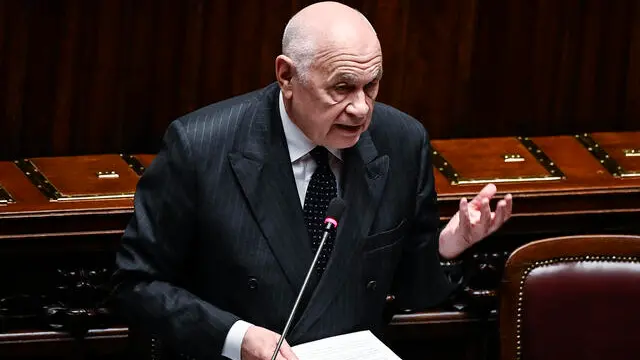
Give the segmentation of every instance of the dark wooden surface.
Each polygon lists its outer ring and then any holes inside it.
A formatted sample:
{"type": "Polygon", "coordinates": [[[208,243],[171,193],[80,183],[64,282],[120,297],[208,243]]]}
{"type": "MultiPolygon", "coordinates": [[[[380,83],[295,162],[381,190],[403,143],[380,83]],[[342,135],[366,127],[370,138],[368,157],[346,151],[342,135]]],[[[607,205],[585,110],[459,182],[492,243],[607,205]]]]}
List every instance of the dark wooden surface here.
{"type": "Polygon", "coordinates": [[[498,352],[497,339],[498,334],[495,314],[481,315],[455,311],[435,311],[422,313],[397,315],[393,318],[386,334],[385,341],[403,360],[424,360],[441,359],[474,360],[497,359],[498,352]]]}
{"type": "MultiPolygon", "coordinates": [[[[611,158],[615,157],[617,162],[628,171],[638,172],[637,176],[623,179],[614,176],[573,136],[555,136],[531,137],[530,139],[539,149],[562,173],[565,178],[561,180],[542,181],[538,180],[517,180],[518,176],[535,175],[539,177],[549,174],[539,163],[515,137],[466,139],[433,140],[432,145],[463,177],[487,179],[509,179],[514,181],[495,184],[502,193],[512,193],[524,196],[531,194],[550,197],[568,195],[592,195],[605,192],[609,194],[617,193],[626,194],[640,191],[640,156],[624,157],[623,149],[640,148],[640,132],[625,132],[623,133],[594,133],[592,137],[606,141],[598,143],[611,158]],[[506,154],[520,154],[525,161],[510,163],[505,163],[502,157],[506,154]]],[[[486,180],[479,184],[463,185],[452,185],[440,171],[435,171],[436,188],[443,198],[455,198],[476,194],[490,180],[486,180]]],[[[550,211],[558,211],[560,204],[550,200],[549,205],[550,211]]]]}
{"type": "MultiPolygon", "coordinates": [[[[273,81],[273,58],[279,53],[281,34],[289,16],[312,0],[235,1],[229,0],[18,0],[0,0],[0,161],[23,157],[129,152],[156,153],[167,122],[197,107],[263,86],[273,81]]],[[[363,11],[378,30],[384,53],[385,73],[379,98],[422,120],[434,138],[571,134],[576,131],[640,130],[640,4],[635,0],[354,0],[345,2],[363,11]]]]}
{"type": "MultiPolygon", "coordinates": [[[[132,199],[83,201],[51,201],[29,181],[13,162],[0,162],[0,182],[18,202],[0,206],[0,286],[0,358],[41,360],[48,359],[122,359],[131,354],[132,343],[125,325],[116,318],[104,301],[109,290],[108,277],[113,265],[113,254],[132,211],[132,199]]],[[[499,340],[496,316],[498,290],[507,256],[516,248],[533,240],[559,235],[603,233],[640,234],[638,219],[640,212],[640,177],[619,180],[607,172],[590,153],[571,136],[532,138],[557,164],[567,178],[555,182],[502,184],[500,189],[514,193],[514,216],[503,228],[464,254],[463,272],[468,280],[466,288],[442,307],[421,313],[399,313],[393,318],[386,334],[386,342],[405,360],[439,359],[474,360],[498,359],[499,340]]],[[[115,191],[133,193],[138,176],[120,156],[113,155],[31,159],[53,183],[71,194],[91,192],[97,195],[115,191]],[[120,174],[128,174],[117,179],[96,180],[95,171],[117,169],[120,174]]],[[[537,166],[517,163],[515,169],[505,168],[501,162],[502,154],[523,150],[513,137],[469,140],[438,140],[433,143],[460,173],[471,177],[488,171],[495,175],[515,176],[522,170],[541,171],[537,166]]],[[[460,196],[476,193],[482,185],[453,185],[436,169],[436,182],[442,225],[456,212],[460,196]]],[[[640,142],[640,132],[612,134],[591,134],[628,170],[640,170],[640,157],[619,157],[622,149],[633,148],[640,142]]],[[[153,160],[153,154],[137,154],[136,158],[145,167],[153,160]]]]}
{"type": "MultiPolygon", "coordinates": [[[[389,326],[385,341],[402,359],[410,360],[457,359],[464,360],[473,360],[496,356],[498,350],[496,346],[497,332],[495,315],[483,317],[455,311],[435,311],[415,314],[396,315],[389,326]]],[[[64,332],[36,330],[23,330],[0,334],[0,356],[4,359],[28,359],[33,360],[56,359],[132,359],[131,354],[136,352],[135,348],[136,344],[130,341],[128,328],[124,327],[91,330],[80,340],[64,332]]]]}
{"type": "MultiPolygon", "coordinates": [[[[557,219],[562,219],[566,222],[591,217],[618,217],[618,223],[640,212],[640,156],[625,157],[623,150],[640,149],[640,131],[633,132],[591,133],[592,137],[600,142],[599,146],[628,172],[636,172],[635,176],[620,178],[613,175],[573,136],[542,136],[529,138],[564,177],[558,180],[546,181],[517,179],[519,175],[548,173],[515,137],[504,137],[434,140],[432,146],[463,177],[485,179],[476,184],[453,184],[434,162],[434,174],[441,219],[445,222],[457,211],[460,197],[474,197],[492,178],[509,179],[504,183],[496,183],[500,197],[507,193],[513,194],[516,203],[512,220],[505,225],[504,232],[531,233],[542,229],[535,225],[535,217],[542,216],[551,219],[543,229],[555,231],[554,222],[560,227],[568,227],[557,219]],[[521,154],[525,161],[505,164],[503,154],[521,154]]],[[[94,201],[81,201],[77,200],[53,201],[26,176],[26,171],[10,161],[0,161],[0,184],[16,200],[11,205],[0,207],[0,236],[29,235],[32,230],[38,233],[52,233],[122,230],[132,211],[134,190],[140,176],[117,154],[94,155],[63,157],[25,158],[36,166],[33,172],[42,174],[60,193],[72,196],[95,196],[94,201]],[[96,172],[116,170],[118,179],[98,179],[96,172]],[[124,198],[103,200],[99,196],[123,194],[124,198]],[[25,226],[26,221],[39,224],[32,227],[25,226]],[[84,218],[90,221],[76,221],[75,218],[84,218]]],[[[155,154],[135,154],[131,156],[143,169],[153,161],[155,154]]]]}
{"type": "Polygon", "coordinates": [[[72,359],[76,360],[111,359],[129,359],[128,352],[129,345],[128,336],[128,328],[115,328],[99,329],[91,330],[87,335],[80,339],[72,337],[68,333],[51,331],[34,330],[0,334],[0,355],[3,359],[12,360],[23,359],[35,360],[72,359]]]}

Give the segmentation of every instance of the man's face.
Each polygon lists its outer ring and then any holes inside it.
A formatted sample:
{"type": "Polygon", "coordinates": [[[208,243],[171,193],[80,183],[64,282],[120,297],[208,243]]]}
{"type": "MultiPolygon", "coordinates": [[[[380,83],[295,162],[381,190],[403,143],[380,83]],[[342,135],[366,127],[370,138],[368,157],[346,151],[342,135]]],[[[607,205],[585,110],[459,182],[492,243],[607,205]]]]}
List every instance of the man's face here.
{"type": "Polygon", "coordinates": [[[291,103],[291,110],[292,119],[311,141],[318,145],[341,149],[355,146],[361,134],[369,127],[382,73],[382,57],[379,47],[376,46],[356,52],[345,49],[333,49],[329,51],[320,52],[310,67],[306,81],[297,80],[292,82],[291,103]]]}

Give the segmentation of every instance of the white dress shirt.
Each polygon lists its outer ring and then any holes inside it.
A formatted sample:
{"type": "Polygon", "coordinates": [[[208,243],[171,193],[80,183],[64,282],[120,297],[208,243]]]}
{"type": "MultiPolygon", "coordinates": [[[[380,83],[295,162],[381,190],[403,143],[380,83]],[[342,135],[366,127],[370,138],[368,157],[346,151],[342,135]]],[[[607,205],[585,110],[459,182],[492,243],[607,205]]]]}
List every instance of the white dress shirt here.
{"type": "MultiPolygon", "coordinates": [[[[292,121],[288,115],[285,108],[282,94],[280,91],[279,96],[279,110],[286,139],[294,177],[299,195],[299,199],[302,207],[304,207],[304,199],[308,185],[317,165],[309,153],[316,145],[310,140],[304,134],[292,121]]],[[[245,333],[252,324],[242,320],[238,320],[231,328],[227,335],[223,346],[222,355],[232,360],[241,360],[241,346],[245,333]]],[[[340,179],[342,163],[342,155],[340,150],[327,147],[327,149],[332,155],[329,162],[336,179],[338,194],[340,193],[340,179]]]]}

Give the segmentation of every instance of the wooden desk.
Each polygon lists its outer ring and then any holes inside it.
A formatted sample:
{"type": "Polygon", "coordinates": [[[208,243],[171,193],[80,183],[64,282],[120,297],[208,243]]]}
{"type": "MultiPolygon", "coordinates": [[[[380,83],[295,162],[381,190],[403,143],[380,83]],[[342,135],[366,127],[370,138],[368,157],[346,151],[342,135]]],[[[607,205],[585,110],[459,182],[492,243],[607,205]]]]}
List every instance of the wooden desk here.
{"type": "MultiPolygon", "coordinates": [[[[461,312],[434,311],[414,314],[396,315],[391,322],[384,339],[403,360],[422,359],[478,359],[485,357],[480,355],[495,351],[490,347],[496,328],[495,315],[484,318],[461,312]]],[[[0,358],[5,359],[101,359],[122,359],[127,357],[129,344],[127,327],[116,327],[104,329],[93,329],[81,338],[75,338],[64,332],[29,330],[16,331],[0,334],[0,358]]]]}
{"type": "Polygon", "coordinates": [[[122,359],[126,358],[128,343],[128,330],[125,326],[120,328],[93,329],[81,338],[75,338],[64,332],[30,330],[25,330],[0,334],[0,358],[5,359],[82,359],[90,360],[97,359],[122,359]]]}
{"type": "MultiPolygon", "coordinates": [[[[456,211],[460,197],[474,195],[488,182],[496,182],[501,196],[507,192],[514,194],[514,216],[502,229],[463,255],[465,274],[469,281],[469,287],[441,311],[436,309],[427,313],[395,315],[387,333],[387,341],[405,359],[497,359],[497,331],[494,310],[504,262],[513,250],[526,242],[550,236],[604,232],[640,234],[640,158],[628,151],[640,148],[640,132],[631,133],[585,134],[549,137],[434,140],[434,173],[443,226],[456,211]]],[[[105,280],[113,266],[113,251],[132,213],[132,199],[137,181],[155,156],[146,154],[107,154],[64,158],[19,159],[0,163],[0,282],[0,355],[20,358],[56,356],[84,358],[89,356],[120,359],[120,351],[126,347],[128,332],[108,318],[108,309],[100,309],[100,299],[108,290],[105,280]],[[63,329],[85,334],[78,340],[59,332],[48,332],[53,316],[42,314],[53,305],[60,307],[56,320],[63,329]],[[75,316],[65,316],[65,311],[74,312],[75,316]]]]}

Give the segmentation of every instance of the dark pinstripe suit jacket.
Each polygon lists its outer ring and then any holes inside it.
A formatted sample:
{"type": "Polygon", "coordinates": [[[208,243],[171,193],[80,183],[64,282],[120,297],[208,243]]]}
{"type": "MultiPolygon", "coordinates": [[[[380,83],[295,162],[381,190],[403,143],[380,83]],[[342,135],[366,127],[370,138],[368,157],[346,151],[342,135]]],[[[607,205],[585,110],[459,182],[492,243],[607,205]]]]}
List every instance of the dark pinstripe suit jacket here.
{"type": "MultiPolygon", "coordinates": [[[[264,89],[205,107],[172,122],[165,135],[163,148],[139,181],[135,199],[135,213],[126,230],[116,257],[115,295],[121,310],[129,321],[156,335],[178,351],[200,358],[216,358],[220,354],[227,332],[236,320],[242,319],[281,333],[313,256],[304,223],[278,110],[278,85],[272,84],[264,89]]],[[[386,294],[394,293],[398,306],[414,308],[432,306],[443,300],[453,289],[440,268],[437,250],[438,218],[428,138],[423,126],[413,118],[379,102],[375,107],[370,127],[355,146],[344,151],[342,195],[348,206],[338,229],[334,250],[327,269],[293,327],[287,340],[292,344],[363,329],[380,330],[386,294]]]]}

